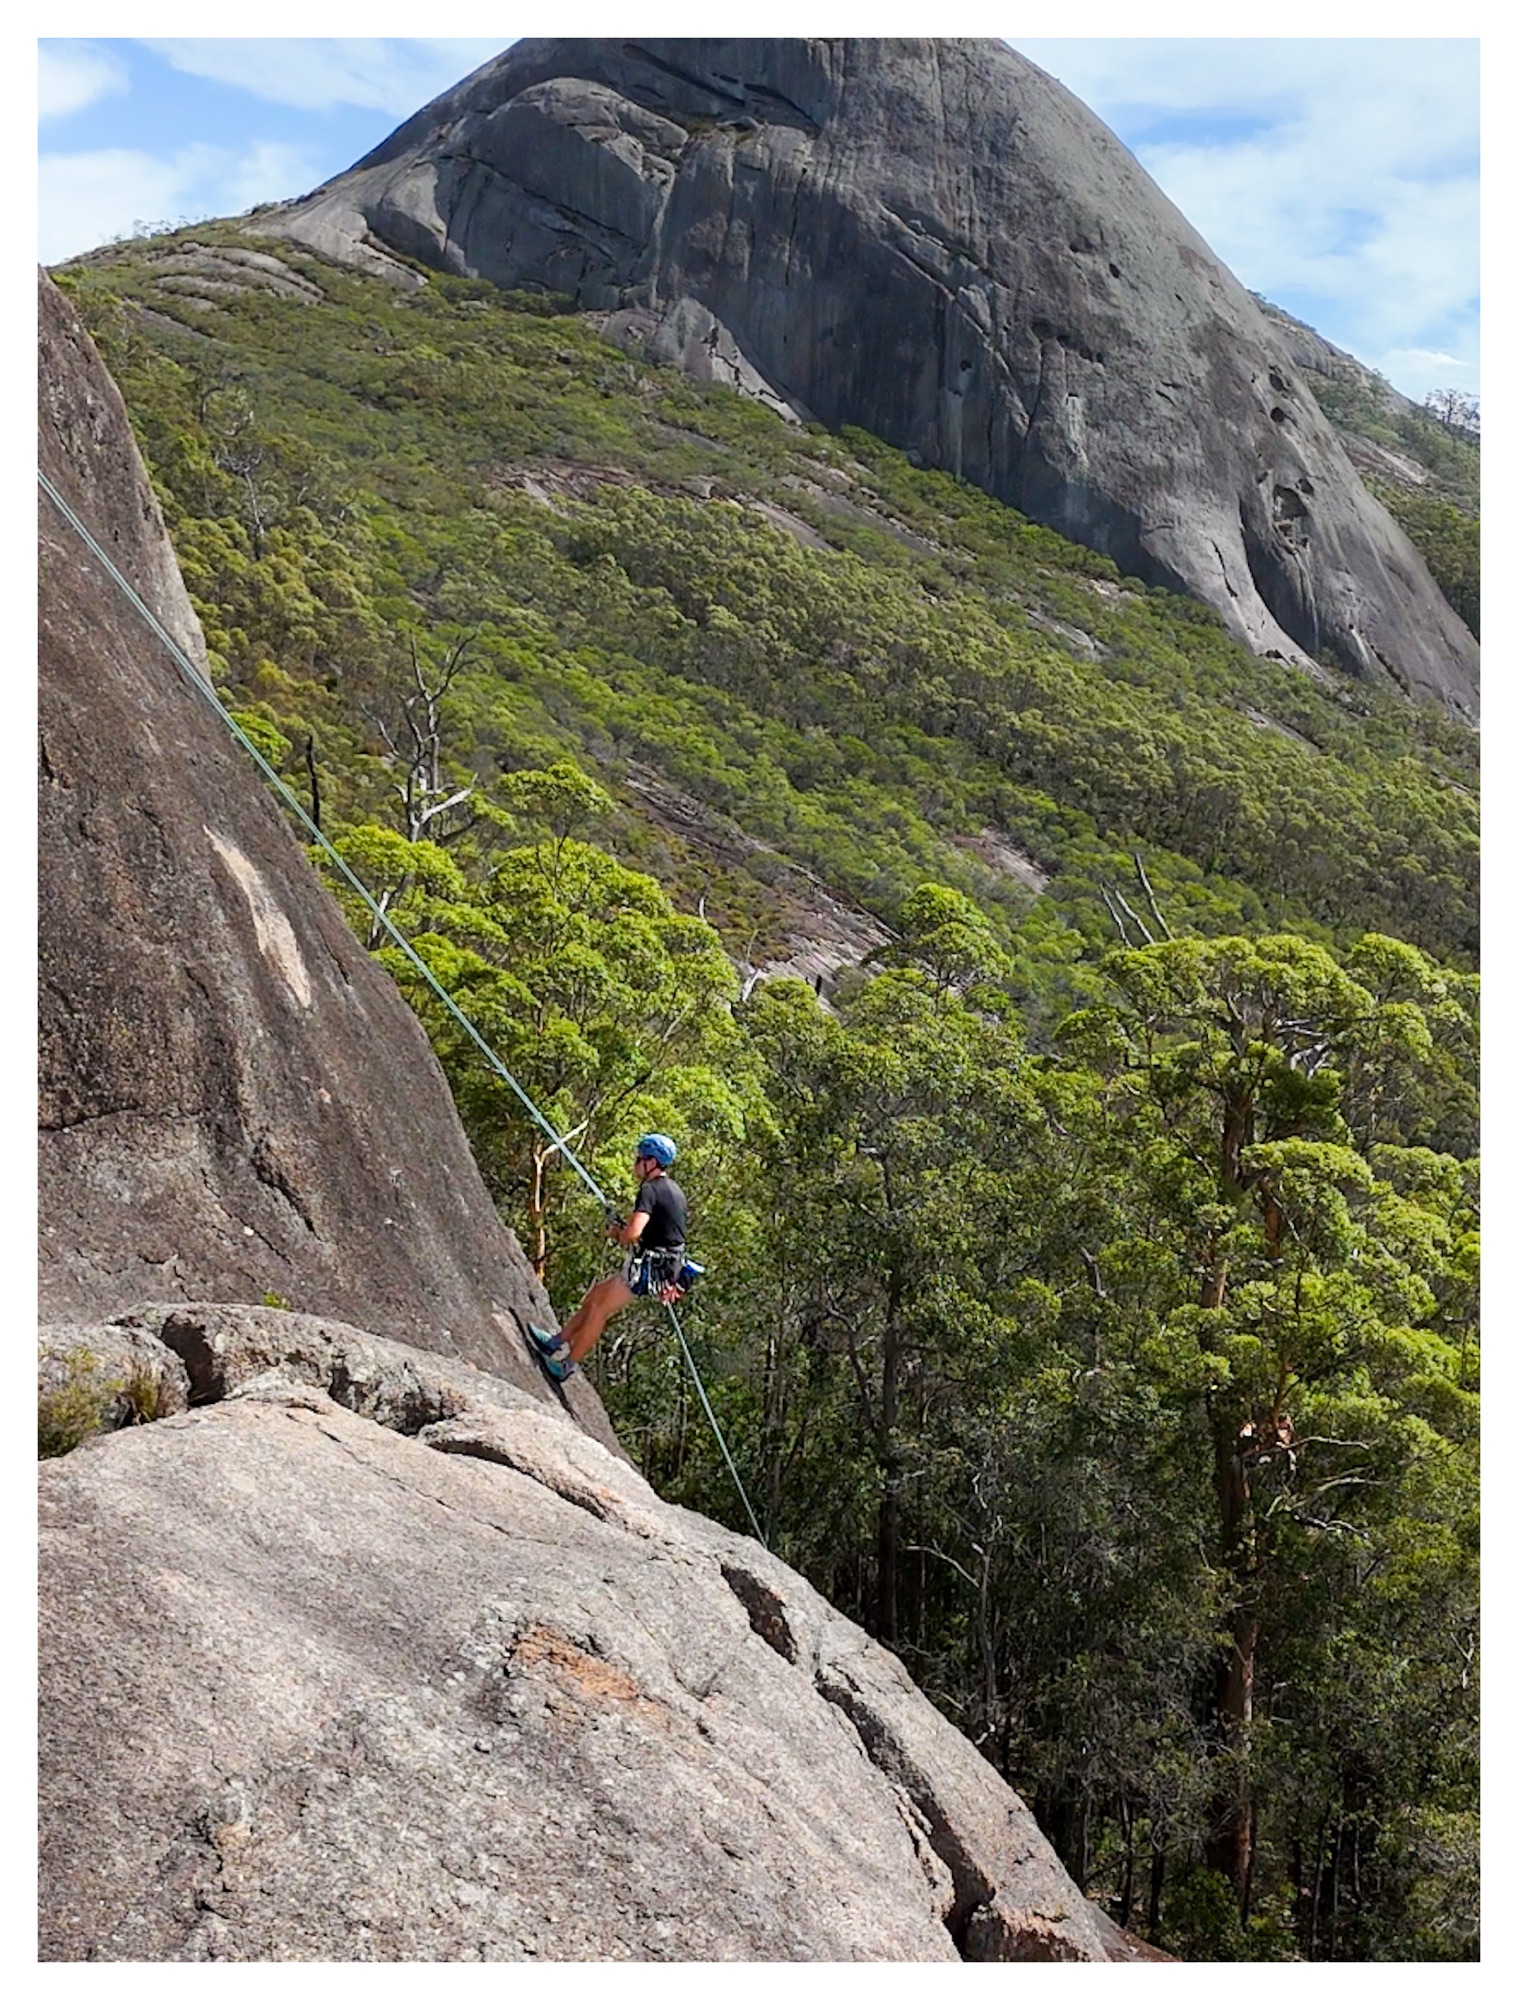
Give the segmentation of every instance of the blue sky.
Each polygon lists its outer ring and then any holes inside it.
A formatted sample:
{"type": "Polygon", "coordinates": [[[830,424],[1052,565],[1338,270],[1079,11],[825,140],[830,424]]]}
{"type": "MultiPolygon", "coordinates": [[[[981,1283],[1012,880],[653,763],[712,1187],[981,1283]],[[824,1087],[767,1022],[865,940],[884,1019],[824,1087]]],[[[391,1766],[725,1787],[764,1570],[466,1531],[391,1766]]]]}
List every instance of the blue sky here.
{"type": "MultiPolygon", "coordinates": [[[[1469,39],[1036,38],[1010,33],[1005,38],[1074,91],[1116,131],[1241,281],[1303,318],[1416,397],[1435,387],[1479,391],[1479,42],[1469,39]]],[[[257,202],[300,194],[350,164],[423,103],[508,44],[509,35],[468,38],[57,38],[38,42],[40,259],[51,263],[143,225],[240,212],[257,202]]],[[[570,32],[599,31],[575,0],[561,0],[550,26],[570,32]]],[[[312,7],[301,18],[324,26],[353,10],[312,7]]],[[[683,32],[677,24],[639,16],[643,31],[683,32]]],[[[375,1],[362,17],[368,26],[395,12],[375,1]]],[[[988,32],[986,21],[954,19],[956,32],[988,32]]],[[[799,24],[766,15],[765,26],[793,33],[799,24]]],[[[892,27],[875,9],[874,32],[892,27]]]]}

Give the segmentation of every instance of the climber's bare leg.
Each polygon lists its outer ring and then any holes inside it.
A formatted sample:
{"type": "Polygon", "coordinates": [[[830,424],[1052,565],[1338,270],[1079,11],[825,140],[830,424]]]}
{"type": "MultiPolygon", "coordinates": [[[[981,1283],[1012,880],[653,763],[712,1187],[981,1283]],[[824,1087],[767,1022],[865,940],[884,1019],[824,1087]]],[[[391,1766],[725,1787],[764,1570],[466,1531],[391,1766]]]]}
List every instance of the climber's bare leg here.
{"type": "Polygon", "coordinates": [[[576,1364],[581,1363],[595,1347],[611,1318],[633,1302],[635,1295],[619,1273],[598,1279],[587,1291],[577,1309],[561,1330],[569,1344],[571,1357],[576,1364]]]}

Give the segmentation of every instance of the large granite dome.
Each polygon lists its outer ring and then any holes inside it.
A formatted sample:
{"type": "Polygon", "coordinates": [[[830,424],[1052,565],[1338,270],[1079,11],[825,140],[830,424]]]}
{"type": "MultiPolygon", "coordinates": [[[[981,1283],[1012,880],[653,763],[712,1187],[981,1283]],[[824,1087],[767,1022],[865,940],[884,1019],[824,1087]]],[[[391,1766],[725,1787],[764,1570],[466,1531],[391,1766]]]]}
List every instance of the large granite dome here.
{"type": "Polygon", "coordinates": [[[1273,325],[1107,128],[1059,84],[1003,44],[985,39],[523,40],[419,112],[351,171],[266,222],[326,252],[415,281],[389,251],[446,270],[568,294],[619,338],[831,425],[856,424],[980,486],[1144,578],[1203,598],[1257,651],[1326,659],[1475,717],[1480,653],[1403,534],[1367,493],[1273,325]]]}

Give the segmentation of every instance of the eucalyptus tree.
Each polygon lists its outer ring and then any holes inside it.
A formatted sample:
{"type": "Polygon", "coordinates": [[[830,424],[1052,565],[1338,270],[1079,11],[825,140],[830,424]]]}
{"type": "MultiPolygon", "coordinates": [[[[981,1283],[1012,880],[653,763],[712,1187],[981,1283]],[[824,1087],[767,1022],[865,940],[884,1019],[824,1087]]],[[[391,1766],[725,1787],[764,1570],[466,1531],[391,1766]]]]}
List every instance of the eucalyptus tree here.
{"type": "MultiPolygon", "coordinates": [[[[1228,1879],[1242,1914],[1250,1911],[1260,1776],[1297,1698],[1272,1660],[1272,1649],[1311,1653],[1323,1674],[1364,1590],[1409,1522],[1421,1518],[1436,1537],[1446,1510],[1460,1513],[1462,1470],[1473,1448],[1473,1358],[1466,1312],[1473,1221],[1467,1172],[1457,1160],[1413,1148],[1421,1091],[1445,1047],[1469,1034],[1469,1017],[1437,967],[1407,946],[1370,936],[1343,960],[1293,935],[1170,942],[1112,954],[1105,965],[1114,998],[1067,1021],[1065,1048],[1106,1079],[1108,1115],[1120,1125],[1175,1272],[1174,1297],[1146,1361],[1164,1397],[1193,1416],[1211,1468],[1210,1560],[1220,1584],[1216,1667],[1210,1705],[1215,1778],[1205,1858],[1228,1879]],[[1349,1600],[1324,1598],[1313,1576],[1349,1543],[1371,1553],[1349,1600]]],[[[1461,1648],[1469,1632],[1450,1628],[1443,1642],[1461,1648]]]]}
{"type": "MultiPolygon", "coordinates": [[[[609,802],[593,781],[568,762],[511,775],[478,803],[518,835],[473,856],[369,824],[351,829],[335,844],[380,897],[420,958],[565,1142],[605,1175],[620,1165],[636,1131],[655,1124],[683,1135],[705,1114],[716,1131],[732,1123],[743,1080],[730,1008],[738,983],[716,933],[698,918],[680,915],[655,880],[626,867],[571,831],[605,813],[609,802]]],[[[562,1147],[532,1115],[404,954],[388,945],[380,951],[423,1019],[444,1066],[487,1184],[522,1234],[540,1275],[548,1269],[551,1219],[563,1209],[570,1186],[562,1147]]],[[[597,1250],[599,1218],[592,1213],[566,1237],[577,1279],[597,1250]]]]}

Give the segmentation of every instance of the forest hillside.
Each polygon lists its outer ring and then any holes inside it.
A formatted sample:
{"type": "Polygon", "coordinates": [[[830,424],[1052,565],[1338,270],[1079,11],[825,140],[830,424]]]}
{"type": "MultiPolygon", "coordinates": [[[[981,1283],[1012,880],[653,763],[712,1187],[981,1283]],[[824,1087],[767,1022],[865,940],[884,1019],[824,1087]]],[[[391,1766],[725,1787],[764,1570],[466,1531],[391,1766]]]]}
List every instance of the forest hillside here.
{"type": "MultiPolygon", "coordinates": [[[[1030,1803],[1077,1883],[1121,1923],[1182,1956],[1466,1957],[1476,1944],[1476,738],[1465,725],[1341,674],[1256,658],[1215,617],[859,432],[828,433],[620,351],[552,300],[439,276],[408,292],[217,224],[102,252],[61,274],[123,388],[227,702],[475,1022],[609,1185],[641,1129],[674,1134],[709,1276],[688,1322],[721,1421],[772,1546],[881,1640],[1030,1803]]],[[[514,1101],[355,910],[432,1033],[487,1184],[563,1311],[598,1265],[599,1219],[514,1101]]],[[[630,1454],[663,1495],[740,1524],[731,1485],[670,1346],[632,1315],[609,1334],[591,1370],[630,1454]]]]}

